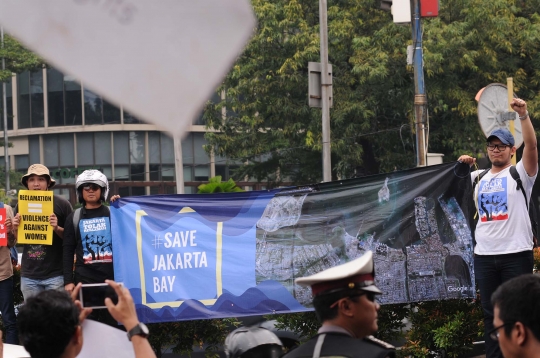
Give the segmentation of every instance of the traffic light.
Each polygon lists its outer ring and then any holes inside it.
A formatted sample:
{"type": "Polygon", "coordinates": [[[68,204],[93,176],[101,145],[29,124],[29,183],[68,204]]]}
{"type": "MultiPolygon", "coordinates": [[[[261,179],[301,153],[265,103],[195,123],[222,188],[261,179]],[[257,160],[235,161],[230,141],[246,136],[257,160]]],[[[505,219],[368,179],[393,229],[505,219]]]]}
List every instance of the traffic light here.
{"type": "Polygon", "coordinates": [[[383,10],[387,11],[391,11],[392,4],[392,0],[381,0],[380,8],[383,10]]]}

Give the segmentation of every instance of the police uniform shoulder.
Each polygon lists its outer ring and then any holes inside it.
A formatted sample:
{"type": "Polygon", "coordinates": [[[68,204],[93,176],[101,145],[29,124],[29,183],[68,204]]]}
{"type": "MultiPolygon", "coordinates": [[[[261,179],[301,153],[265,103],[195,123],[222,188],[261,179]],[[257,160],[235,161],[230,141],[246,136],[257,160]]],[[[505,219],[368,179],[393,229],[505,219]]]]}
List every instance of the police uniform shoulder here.
{"type": "Polygon", "coordinates": [[[386,349],[394,349],[396,348],[392,345],[388,343],[378,339],[372,336],[368,336],[364,338],[364,340],[370,343],[372,343],[386,349]]]}

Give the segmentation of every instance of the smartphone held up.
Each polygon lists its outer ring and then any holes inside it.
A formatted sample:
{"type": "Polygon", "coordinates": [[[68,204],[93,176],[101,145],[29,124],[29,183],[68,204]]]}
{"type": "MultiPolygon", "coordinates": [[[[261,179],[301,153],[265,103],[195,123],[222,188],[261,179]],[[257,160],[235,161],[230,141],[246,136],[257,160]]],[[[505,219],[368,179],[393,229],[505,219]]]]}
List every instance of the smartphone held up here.
{"type": "Polygon", "coordinates": [[[105,298],[110,298],[114,304],[118,304],[118,297],[113,287],[112,287],[106,283],[98,283],[96,284],[83,284],[79,292],[79,299],[81,303],[82,307],[87,308],[99,309],[100,308],[106,308],[105,303],[105,298]]]}

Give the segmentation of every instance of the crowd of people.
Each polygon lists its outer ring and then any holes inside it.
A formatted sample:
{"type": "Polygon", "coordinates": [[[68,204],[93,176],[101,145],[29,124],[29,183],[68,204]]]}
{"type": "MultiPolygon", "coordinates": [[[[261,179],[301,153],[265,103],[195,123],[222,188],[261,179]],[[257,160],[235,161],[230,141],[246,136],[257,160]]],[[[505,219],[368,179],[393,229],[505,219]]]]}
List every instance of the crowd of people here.
{"type": "MultiPolygon", "coordinates": [[[[54,194],[54,211],[48,219],[53,231],[52,245],[24,245],[21,268],[21,288],[25,302],[16,318],[13,306],[13,271],[9,249],[16,244],[22,215],[7,205],[5,223],[8,234],[8,246],[0,248],[0,309],[6,333],[5,343],[23,345],[32,357],[75,357],[82,349],[82,322],[88,318],[117,327],[119,322],[125,327],[137,357],[155,357],[147,339],[148,329],[138,320],[133,300],[128,290],[114,281],[112,242],[109,208],[104,204],[108,197],[109,187],[106,175],[96,170],[87,170],[77,177],[76,189],[81,208],[74,211],[70,203],[61,197],[54,194]],[[107,282],[119,296],[117,305],[107,298],[104,303],[107,309],[93,310],[81,306],[78,296],[81,285],[107,282]]],[[[484,313],[486,357],[536,357],[540,354],[540,277],[532,273],[534,239],[528,213],[528,205],[538,170],[537,142],[525,101],[516,97],[510,104],[520,118],[524,143],[523,156],[516,166],[512,166],[512,158],[516,153],[514,136],[507,129],[496,129],[487,139],[487,152],[492,165],[490,169],[472,171],[471,176],[479,219],[475,229],[474,267],[484,313]],[[495,199],[505,205],[499,205],[497,215],[491,215],[485,204],[495,199]]],[[[315,337],[285,354],[283,358],[332,357],[369,357],[388,358],[395,357],[394,347],[373,337],[378,328],[377,321],[379,306],[375,297],[383,292],[375,286],[375,270],[372,253],[368,252],[360,258],[306,277],[296,279],[296,284],[311,287],[315,311],[322,325],[315,337]]],[[[259,326],[237,328],[225,339],[225,351],[228,357],[280,357],[284,355],[283,345],[271,331],[259,326]]],[[[46,166],[33,163],[22,178],[22,184],[29,190],[49,190],[56,185],[46,166]]],[[[477,159],[463,154],[457,161],[473,166],[477,159]]],[[[120,197],[114,194],[109,201],[115,201],[120,197]]]]}
{"type": "MultiPolygon", "coordinates": [[[[109,208],[103,205],[108,197],[109,187],[107,177],[97,170],[86,170],[77,177],[76,184],[77,197],[82,207],[74,211],[70,203],[60,196],[53,195],[54,209],[48,220],[53,230],[52,245],[24,245],[21,266],[21,290],[25,301],[16,318],[13,303],[13,269],[9,250],[16,245],[21,216],[16,205],[14,214],[10,206],[6,206],[5,224],[8,232],[8,246],[0,248],[0,301],[3,322],[6,329],[6,344],[22,343],[32,357],[76,357],[82,346],[81,323],[88,318],[116,327],[120,323],[127,332],[139,357],[150,357],[154,354],[146,338],[149,330],[138,320],[132,298],[128,290],[114,282],[112,243],[109,208]],[[82,284],[106,282],[113,287],[119,299],[115,305],[108,297],[104,303],[108,309],[83,309],[78,299],[79,290],[82,284]],[[84,225],[97,221],[100,225],[84,225]]],[[[49,191],[56,184],[47,167],[40,164],[32,164],[20,182],[29,190],[49,191]]],[[[114,201],[120,197],[114,194],[109,201],[114,201]]]]}

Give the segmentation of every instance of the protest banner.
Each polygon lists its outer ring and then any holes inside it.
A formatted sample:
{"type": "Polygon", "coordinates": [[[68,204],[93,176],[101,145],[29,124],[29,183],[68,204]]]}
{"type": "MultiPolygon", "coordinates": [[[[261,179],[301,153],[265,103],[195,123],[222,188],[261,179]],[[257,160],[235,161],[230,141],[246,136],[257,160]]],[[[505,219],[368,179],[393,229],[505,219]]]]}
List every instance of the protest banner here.
{"type": "Polygon", "coordinates": [[[122,198],[112,205],[111,210],[115,279],[124,283],[134,297],[139,317],[143,322],[157,322],[306,311],[311,309],[311,290],[294,284],[295,278],[312,274],[356,258],[370,249],[374,254],[376,284],[384,291],[379,300],[384,304],[475,297],[472,242],[471,232],[467,220],[472,212],[469,176],[454,176],[454,163],[405,171],[280,190],[198,195],[164,195],[122,198]]]}
{"type": "Polygon", "coordinates": [[[20,215],[20,221],[17,240],[19,244],[31,244],[52,245],[53,235],[53,229],[49,223],[49,218],[53,211],[54,207],[53,202],[53,191],[20,190],[18,194],[18,212],[20,215]]]}
{"type": "Polygon", "coordinates": [[[7,229],[5,224],[6,220],[6,210],[4,207],[0,208],[0,246],[8,246],[7,229]]]}

